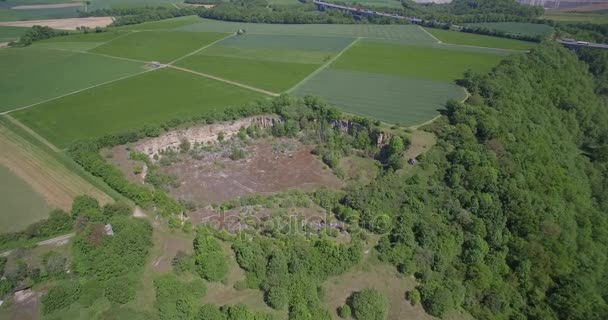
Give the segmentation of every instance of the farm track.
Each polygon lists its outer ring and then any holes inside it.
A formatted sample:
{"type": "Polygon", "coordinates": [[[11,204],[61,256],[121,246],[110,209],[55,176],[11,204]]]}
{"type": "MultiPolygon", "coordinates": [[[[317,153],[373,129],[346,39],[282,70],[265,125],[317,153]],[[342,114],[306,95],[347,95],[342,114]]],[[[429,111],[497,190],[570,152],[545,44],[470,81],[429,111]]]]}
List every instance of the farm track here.
{"type": "MultiPolygon", "coordinates": [[[[36,243],[36,246],[50,245],[58,243],[69,240],[70,239],[76,235],[75,233],[70,233],[68,234],[49,239],[36,243]]],[[[14,250],[10,250],[0,253],[0,257],[6,257],[10,255],[14,250]]]]}
{"type": "Polygon", "coordinates": [[[203,73],[198,72],[188,69],[179,67],[172,65],[168,65],[167,67],[182,71],[191,73],[208,78],[215,80],[220,81],[237,86],[271,96],[276,97],[280,96],[280,94],[255,87],[244,84],[226,79],[203,73]]]}
{"type": "Polygon", "coordinates": [[[61,163],[50,154],[21,137],[4,126],[0,126],[0,160],[0,164],[5,166],[28,184],[45,199],[48,204],[52,207],[69,210],[74,197],[83,194],[91,195],[102,203],[110,203],[113,199],[89,183],[61,163]]]}
{"type": "Polygon", "coordinates": [[[311,73],[295,85],[286,91],[287,93],[291,93],[292,92],[302,84],[312,78],[320,72],[328,67],[335,61],[338,59],[347,51],[362,39],[361,37],[358,37],[328,61],[322,65],[317,69],[311,73]]]}

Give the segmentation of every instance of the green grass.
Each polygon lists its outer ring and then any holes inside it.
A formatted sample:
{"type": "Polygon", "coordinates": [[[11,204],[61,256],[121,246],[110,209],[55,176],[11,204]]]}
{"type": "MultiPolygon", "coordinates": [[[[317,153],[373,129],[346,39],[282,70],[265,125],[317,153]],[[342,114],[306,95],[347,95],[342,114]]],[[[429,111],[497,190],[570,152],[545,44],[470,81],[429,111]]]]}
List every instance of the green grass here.
{"type": "Polygon", "coordinates": [[[483,28],[500,31],[508,33],[525,35],[532,36],[546,36],[552,33],[554,29],[550,25],[531,23],[509,22],[492,22],[490,23],[470,23],[466,24],[466,26],[483,28]]]}
{"type": "Polygon", "coordinates": [[[25,33],[29,28],[18,27],[14,27],[0,26],[0,42],[8,42],[19,39],[23,33],[25,33]]]}
{"type": "Polygon", "coordinates": [[[19,49],[0,49],[0,98],[0,112],[7,111],[26,106],[91,86],[143,71],[141,64],[133,62],[79,53],[31,47],[19,49]]]}
{"type": "Polygon", "coordinates": [[[91,0],[91,4],[89,6],[89,12],[96,9],[113,8],[132,8],[150,6],[157,7],[161,6],[175,8],[170,4],[173,2],[177,3],[181,3],[182,1],[156,0],[91,0]]]}
{"type": "Polygon", "coordinates": [[[3,233],[19,231],[31,224],[47,217],[50,209],[41,195],[37,193],[24,181],[10,171],[5,166],[0,165],[0,203],[2,203],[0,211],[0,234],[3,233]]]}
{"type": "Polygon", "coordinates": [[[516,40],[496,37],[481,35],[446,30],[429,28],[425,28],[425,30],[444,43],[462,45],[474,46],[505,49],[512,50],[528,50],[535,47],[537,43],[516,40]]]}
{"type": "Polygon", "coordinates": [[[215,45],[200,52],[199,56],[215,56],[245,59],[268,61],[292,63],[293,62],[300,63],[319,64],[327,60],[336,53],[335,52],[313,51],[307,51],[283,49],[280,50],[267,48],[253,48],[219,45],[215,45]]]}
{"type": "Polygon", "coordinates": [[[481,72],[487,72],[501,60],[502,56],[493,54],[466,52],[437,48],[408,46],[386,43],[361,41],[346,52],[331,66],[340,69],[405,76],[421,79],[452,81],[461,77],[464,71],[469,70],[481,72]]]}
{"type": "Polygon", "coordinates": [[[430,120],[439,114],[437,109],[442,109],[446,101],[451,98],[460,99],[464,98],[464,90],[456,85],[446,81],[424,80],[414,78],[375,73],[344,70],[330,68],[322,71],[298,87],[294,93],[300,97],[308,94],[319,95],[345,112],[374,118],[390,123],[398,123],[404,126],[413,126],[430,120]]]}
{"type": "Polygon", "coordinates": [[[274,92],[280,92],[288,89],[299,82],[309,74],[319,67],[319,64],[292,63],[237,58],[217,56],[198,55],[194,55],[177,63],[178,66],[224,78],[274,92]]]}
{"type": "Polygon", "coordinates": [[[263,34],[246,34],[246,35],[230,37],[220,42],[221,45],[238,47],[243,48],[262,48],[286,50],[314,51],[331,52],[338,52],[349,45],[355,39],[352,37],[345,37],[300,35],[296,36],[276,34],[277,35],[263,34]]]}
{"type": "Polygon", "coordinates": [[[91,52],[106,54],[121,57],[146,61],[154,61],[169,62],[226,36],[228,34],[216,33],[171,32],[167,31],[147,31],[133,33],[127,36],[121,37],[101,46],[94,48],[91,52]]]}
{"type": "Polygon", "coordinates": [[[127,35],[127,32],[109,31],[111,32],[93,33],[89,33],[87,34],[81,33],[65,36],[47,39],[35,42],[32,46],[39,48],[45,48],[69,50],[82,51],[88,51],[94,48],[102,45],[118,37],[127,35]]]}
{"type": "Polygon", "coordinates": [[[404,43],[422,45],[432,45],[437,42],[417,26],[411,25],[384,25],[362,24],[343,25],[339,24],[317,24],[295,25],[269,24],[243,23],[201,19],[200,23],[188,25],[178,28],[180,30],[210,32],[234,32],[239,29],[244,29],[249,34],[270,34],[277,35],[281,34],[292,35],[313,35],[330,36],[353,37],[364,37],[396,40],[404,43]]]}
{"type": "Polygon", "coordinates": [[[148,124],[165,122],[171,119],[191,116],[224,109],[229,106],[241,106],[262,96],[248,90],[174,69],[161,69],[98,87],[42,104],[33,108],[26,109],[10,114],[46,138],[57,146],[62,148],[79,139],[99,137],[105,134],[121,132],[148,124]]]}
{"type": "Polygon", "coordinates": [[[543,18],[559,22],[566,23],[585,23],[604,24],[608,24],[608,14],[604,13],[594,13],[588,12],[584,13],[564,12],[557,12],[545,11],[543,18]]]}

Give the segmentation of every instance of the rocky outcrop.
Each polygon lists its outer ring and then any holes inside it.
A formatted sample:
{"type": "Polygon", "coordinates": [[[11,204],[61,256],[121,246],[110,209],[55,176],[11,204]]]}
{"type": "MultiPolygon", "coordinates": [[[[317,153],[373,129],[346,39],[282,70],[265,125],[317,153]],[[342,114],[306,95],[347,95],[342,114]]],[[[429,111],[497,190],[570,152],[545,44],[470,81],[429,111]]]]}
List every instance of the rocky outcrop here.
{"type": "Polygon", "coordinates": [[[257,125],[263,128],[268,128],[273,126],[278,122],[283,122],[278,116],[268,115],[263,115],[239,119],[234,121],[217,123],[208,125],[202,125],[189,128],[174,130],[161,135],[158,137],[145,139],[141,141],[135,146],[135,150],[147,154],[152,161],[154,155],[163,150],[174,149],[178,149],[180,144],[184,141],[188,141],[192,144],[198,143],[203,144],[210,143],[218,141],[218,135],[222,132],[225,138],[228,139],[237,134],[241,126],[246,128],[252,125],[257,125]]]}

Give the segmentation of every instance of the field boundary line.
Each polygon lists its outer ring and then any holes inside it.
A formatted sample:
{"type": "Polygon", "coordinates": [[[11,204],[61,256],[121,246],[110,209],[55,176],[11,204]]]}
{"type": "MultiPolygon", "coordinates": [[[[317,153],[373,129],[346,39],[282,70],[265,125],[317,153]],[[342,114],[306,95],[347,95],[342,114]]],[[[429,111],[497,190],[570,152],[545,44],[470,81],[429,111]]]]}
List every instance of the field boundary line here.
{"type": "Polygon", "coordinates": [[[418,25],[418,29],[419,28],[425,33],[432,38],[437,41],[437,43],[441,44],[444,43],[429,32],[422,27],[418,25]]]}
{"type": "Polygon", "coordinates": [[[261,93],[271,96],[276,97],[280,96],[280,94],[262,89],[244,84],[223,78],[203,73],[180,67],[172,65],[167,65],[167,67],[182,71],[191,73],[208,78],[219,81],[234,85],[239,87],[247,89],[261,93]]]}
{"type": "Polygon", "coordinates": [[[319,73],[324,70],[335,61],[339,58],[348,50],[352,47],[362,39],[361,37],[358,37],[352,41],[349,45],[342,49],[342,50],[329,60],[318,68],[312,72],[285,92],[290,93],[292,92],[301,85],[319,73]]]}
{"type": "Polygon", "coordinates": [[[55,97],[28,105],[0,113],[0,115],[7,115],[10,113],[26,109],[48,102],[68,96],[82,92],[91,89],[125,79],[153,71],[159,69],[150,69],[139,72],[119,78],[108,81],[91,86],[71,92],[55,97]]]}
{"type": "Polygon", "coordinates": [[[133,62],[142,63],[146,64],[150,61],[146,61],[135,59],[120,57],[111,55],[92,52],[87,51],[75,50],[59,48],[48,48],[48,49],[61,51],[72,52],[76,53],[93,55],[98,56],[115,59],[128,61],[133,62]]]}
{"type": "Polygon", "coordinates": [[[62,151],[49,141],[44,138],[37,133],[35,131],[19,121],[8,114],[1,115],[14,124],[18,126],[34,137],[34,138],[38,140],[47,146],[52,150],[55,152],[60,152],[62,151]]]}
{"type": "Polygon", "coordinates": [[[186,54],[166,64],[168,65],[172,65],[177,62],[193,55],[211,46],[215,45],[215,44],[233,36],[235,36],[235,32],[224,37],[206,45],[192,52],[186,54]]]}
{"type": "MultiPolygon", "coordinates": [[[[406,128],[409,129],[417,129],[423,126],[430,124],[434,122],[438,119],[444,115],[440,114],[433,118],[423,123],[408,127],[406,128]]],[[[469,92],[464,87],[460,87],[464,90],[465,96],[460,102],[460,103],[464,103],[470,96],[469,92]]]]}

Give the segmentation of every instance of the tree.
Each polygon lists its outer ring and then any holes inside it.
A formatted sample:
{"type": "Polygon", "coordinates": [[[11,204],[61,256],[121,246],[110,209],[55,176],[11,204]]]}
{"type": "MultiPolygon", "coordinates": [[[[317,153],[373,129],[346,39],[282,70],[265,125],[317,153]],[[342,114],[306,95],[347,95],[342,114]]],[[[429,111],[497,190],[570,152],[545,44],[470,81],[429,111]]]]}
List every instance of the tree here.
{"type": "Polygon", "coordinates": [[[72,204],[71,214],[73,219],[74,219],[86,211],[92,209],[98,210],[100,209],[98,201],[94,198],[88,195],[78,195],[74,200],[72,204]]]}
{"type": "Polygon", "coordinates": [[[285,288],[279,287],[273,287],[268,291],[266,299],[269,305],[273,308],[279,310],[285,309],[287,306],[289,298],[288,292],[285,288]]]}
{"type": "Polygon", "coordinates": [[[198,319],[205,320],[226,320],[226,315],[219,310],[219,308],[214,305],[208,304],[206,304],[201,307],[199,311],[198,318],[198,319]]]}
{"type": "Polygon", "coordinates": [[[224,278],[228,271],[228,262],[223,250],[216,239],[206,230],[201,230],[197,235],[194,241],[195,259],[197,270],[200,276],[210,281],[218,281],[224,278]]]}
{"type": "Polygon", "coordinates": [[[387,319],[388,307],[388,299],[375,289],[364,289],[363,291],[353,294],[351,303],[353,316],[358,320],[383,320],[387,319]]]}

